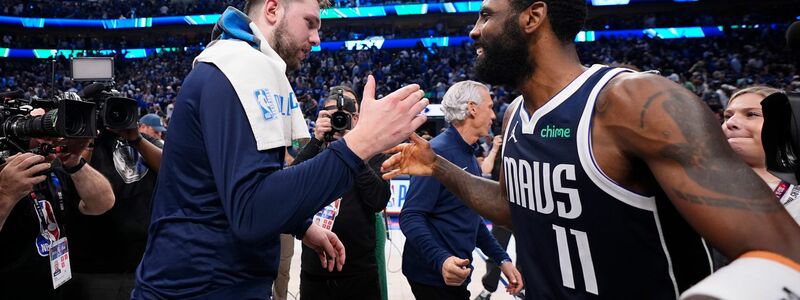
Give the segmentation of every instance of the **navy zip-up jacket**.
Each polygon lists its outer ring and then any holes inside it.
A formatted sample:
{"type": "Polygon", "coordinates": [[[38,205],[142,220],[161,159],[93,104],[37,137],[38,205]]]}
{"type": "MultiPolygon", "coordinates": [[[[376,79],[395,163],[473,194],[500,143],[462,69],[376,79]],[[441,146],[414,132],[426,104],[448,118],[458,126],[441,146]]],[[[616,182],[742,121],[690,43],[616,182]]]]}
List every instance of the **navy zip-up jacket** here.
{"type": "Polygon", "coordinates": [[[143,259],[136,272],[136,285],[132,297],[136,299],[262,299],[269,298],[271,284],[277,273],[279,261],[279,233],[303,234],[310,224],[310,217],[330,202],[350,189],[354,176],[363,170],[365,164],[341,141],[331,144],[328,150],[300,165],[283,170],[284,147],[258,152],[255,139],[244,110],[232,85],[222,72],[213,65],[200,62],[188,75],[178,96],[170,125],[170,134],[163,151],[163,158],[154,195],[148,240],[143,259]]]}
{"type": "MultiPolygon", "coordinates": [[[[402,270],[409,281],[432,286],[445,286],[441,271],[442,264],[450,255],[465,259],[472,259],[472,251],[477,247],[495,261],[500,262],[509,257],[488,230],[479,215],[461,202],[458,198],[433,177],[422,177],[412,176],[406,198],[400,216],[400,227],[406,238],[403,255],[402,270]]],[[[457,130],[451,126],[443,133],[431,140],[430,144],[435,153],[475,175],[480,176],[481,172],[474,154],[474,148],[465,142],[457,130]]],[[[465,286],[471,281],[468,277],[463,285],[465,286]]]]}

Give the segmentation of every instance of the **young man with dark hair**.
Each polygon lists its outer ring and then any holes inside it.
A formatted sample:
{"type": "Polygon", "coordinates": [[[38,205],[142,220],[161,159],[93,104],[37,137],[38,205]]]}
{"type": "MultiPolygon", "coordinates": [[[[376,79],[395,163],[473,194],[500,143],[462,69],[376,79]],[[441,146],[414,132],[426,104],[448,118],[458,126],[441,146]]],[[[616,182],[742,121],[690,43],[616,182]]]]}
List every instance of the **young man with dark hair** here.
{"type": "Polygon", "coordinates": [[[503,172],[499,183],[472,176],[434,153],[425,141],[412,135],[413,143],[393,149],[402,153],[384,163],[388,178],[398,174],[433,175],[464,202],[497,225],[513,228],[519,263],[525,279],[527,299],[673,299],[712,272],[706,240],[732,259],[757,250],[771,252],[773,265],[789,265],[800,260],[800,230],[763,181],[744,164],[725,141],[718,124],[706,105],[685,89],[660,76],[597,65],[587,68],[580,63],[573,40],[586,18],[586,0],[490,0],[484,1],[475,27],[470,34],[477,48],[476,73],[486,83],[509,85],[523,93],[509,108],[504,121],[503,172]]]}

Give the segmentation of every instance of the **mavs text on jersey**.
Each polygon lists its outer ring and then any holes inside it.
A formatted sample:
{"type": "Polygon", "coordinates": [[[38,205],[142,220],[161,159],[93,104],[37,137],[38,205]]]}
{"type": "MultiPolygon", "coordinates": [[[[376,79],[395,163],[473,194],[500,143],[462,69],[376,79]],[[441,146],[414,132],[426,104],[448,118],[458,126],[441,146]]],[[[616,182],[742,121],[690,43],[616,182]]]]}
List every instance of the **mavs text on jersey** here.
{"type": "Polygon", "coordinates": [[[634,193],[617,184],[600,170],[592,153],[591,129],[595,103],[601,90],[615,75],[628,71],[595,64],[530,116],[526,110],[521,96],[507,110],[512,114],[505,129],[503,159],[505,181],[517,245],[518,262],[525,281],[527,299],[677,299],[680,293],[709,274],[712,268],[708,249],[704,241],[682,218],[664,194],[647,196],[634,193]]]}

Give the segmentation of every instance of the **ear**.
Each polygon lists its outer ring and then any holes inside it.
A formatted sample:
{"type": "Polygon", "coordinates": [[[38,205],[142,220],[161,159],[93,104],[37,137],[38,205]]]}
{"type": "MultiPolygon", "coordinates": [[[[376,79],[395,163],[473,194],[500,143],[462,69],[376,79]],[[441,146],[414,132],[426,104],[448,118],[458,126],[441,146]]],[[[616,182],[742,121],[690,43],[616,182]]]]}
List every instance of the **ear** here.
{"type": "Polygon", "coordinates": [[[527,34],[531,34],[535,32],[544,22],[547,16],[547,11],[548,9],[547,4],[541,1],[537,1],[532,4],[521,12],[519,16],[519,22],[523,32],[527,34]]]}
{"type": "Polygon", "coordinates": [[[470,101],[468,104],[468,108],[467,108],[470,115],[470,116],[475,117],[477,116],[477,112],[478,106],[475,102],[470,101]]]}
{"type": "Polygon", "coordinates": [[[281,10],[283,8],[280,3],[280,0],[266,0],[264,4],[262,12],[261,12],[264,16],[268,24],[273,25],[277,24],[280,19],[281,10]]]}

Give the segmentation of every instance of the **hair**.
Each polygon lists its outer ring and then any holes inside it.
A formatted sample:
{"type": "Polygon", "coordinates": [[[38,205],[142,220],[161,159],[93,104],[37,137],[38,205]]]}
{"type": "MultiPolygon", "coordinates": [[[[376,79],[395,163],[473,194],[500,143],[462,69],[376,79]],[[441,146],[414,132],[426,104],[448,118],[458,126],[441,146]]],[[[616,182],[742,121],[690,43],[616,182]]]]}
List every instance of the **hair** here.
{"type": "Polygon", "coordinates": [[[338,93],[338,90],[341,90],[345,92],[348,92],[354,95],[356,99],[355,100],[360,103],[359,99],[359,95],[350,87],[345,85],[340,85],[338,86],[334,86],[330,88],[329,89],[329,94],[334,94],[338,93]]]}
{"type": "Polygon", "coordinates": [[[445,119],[448,123],[455,124],[462,122],[468,117],[468,105],[470,101],[476,104],[481,104],[483,100],[480,94],[481,89],[488,91],[488,87],[481,83],[474,81],[469,80],[465,81],[457,82],[448,89],[443,98],[441,105],[445,119]]]}
{"type": "MultiPolygon", "coordinates": [[[[264,0],[246,0],[243,12],[248,15],[250,15],[252,9],[257,6],[262,4],[266,1],[264,0]]],[[[318,4],[319,4],[320,8],[328,8],[331,6],[331,2],[328,0],[317,0],[318,4]]],[[[279,0],[283,3],[289,3],[297,0],[279,0]]]]}
{"type": "Polygon", "coordinates": [[[544,2],[547,6],[547,15],[553,31],[557,38],[564,44],[573,43],[576,36],[584,26],[588,13],[588,8],[586,0],[541,0],[537,1],[531,0],[509,0],[511,7],[519,13],[536,2],[544,2]]]}
{"type": "MultiPolygon", "coordinates": [[[[360,106],[357,102],[352,99],[348,97],[344,97],[345,101],[344,106],[345,104],[345,111],[356,114],[359,113],[360,107],[360,106]],[[356,110],[355,111],[351,111],[347,109],[346,108],[348,104],[352,104],[353,106],[356,110]]],[[[338,94],[333,94],[333,93],[327,96],[322,104],[322,108],[324,108],[326,103],[330,101],[335,101],[333,102],[338,103],[339,97],[338,99],[338,94]]]]}
{"type": "Polygon", "coordinates": [[[764,97],[765,98],[775,93],[783,93],[782,90],[766,86],[754,86],[745,88],[738,91],[733,94],[728,101],[727,105],[729,105],[738,97],[747,94],[756,94],[764,97]]]}
{"type": "Polygon", "coordinates": [[[334,86],[330,88],[329,89],[329,95],[326,100],[337,100],[338,102],[338,91],[341,90],[344,92],[348,92],[354,95],[357,108],[360,113],[361,100],[356,92],[351,87],[344,85],[340,85],[338,86],[334,86]]]}

